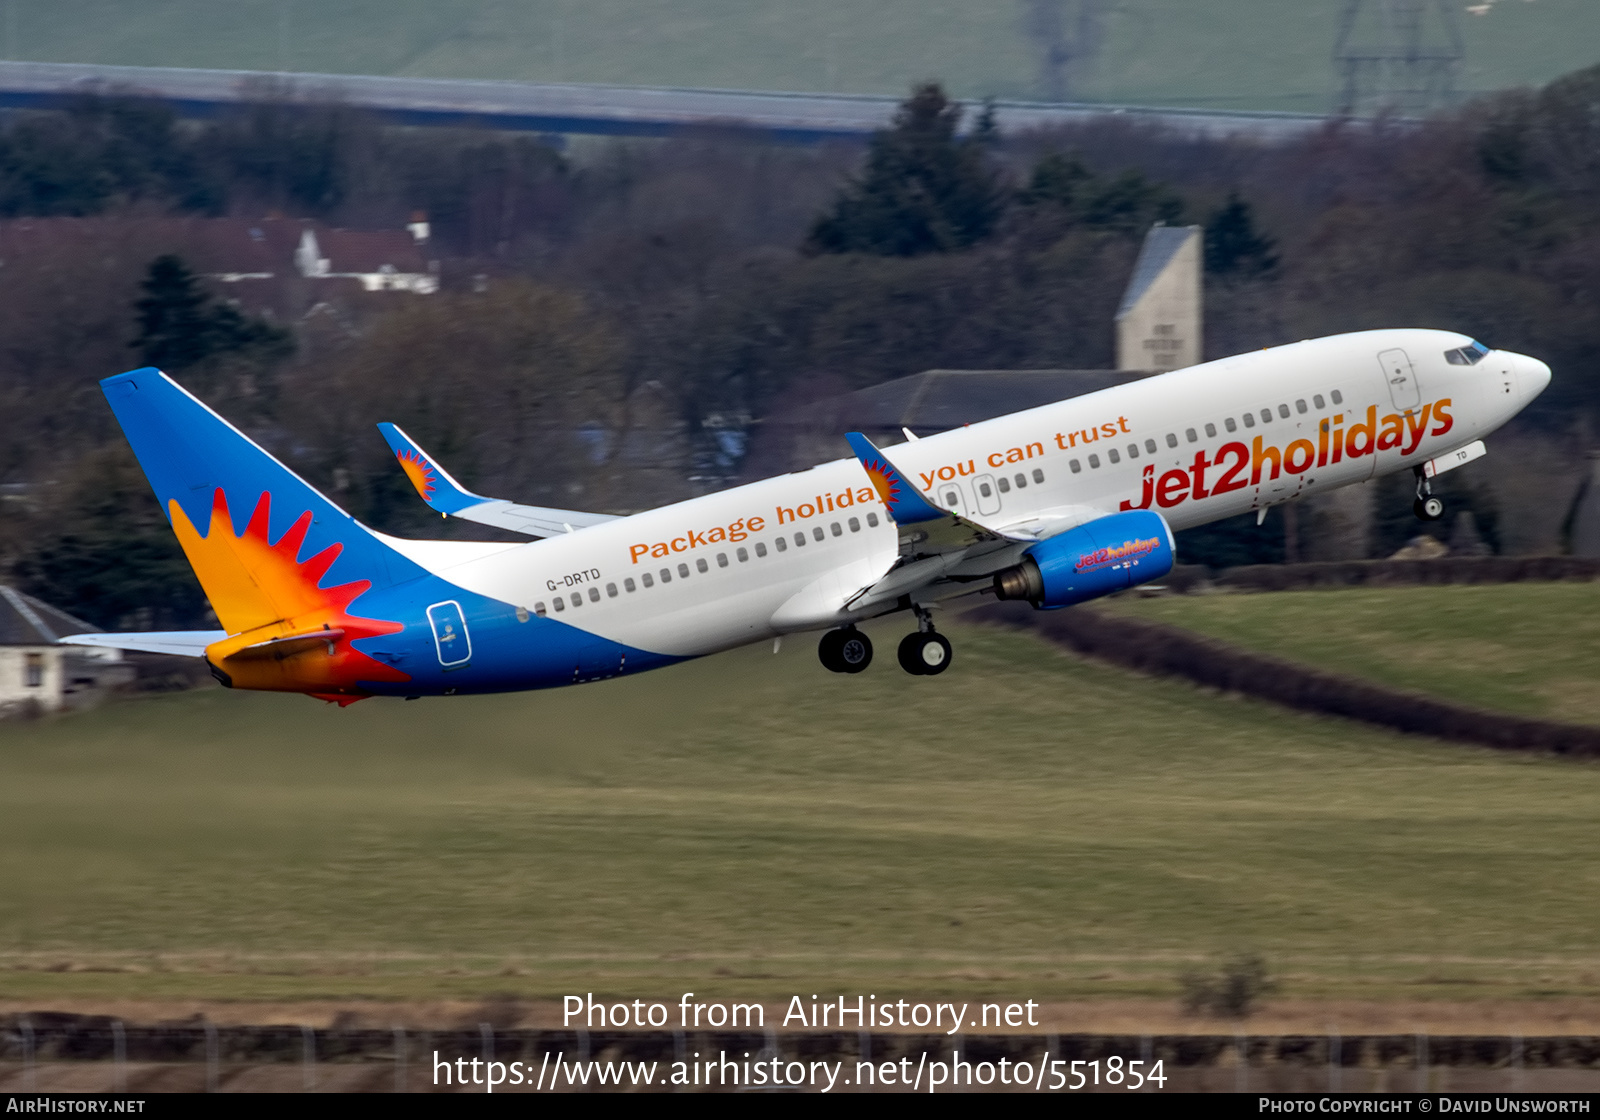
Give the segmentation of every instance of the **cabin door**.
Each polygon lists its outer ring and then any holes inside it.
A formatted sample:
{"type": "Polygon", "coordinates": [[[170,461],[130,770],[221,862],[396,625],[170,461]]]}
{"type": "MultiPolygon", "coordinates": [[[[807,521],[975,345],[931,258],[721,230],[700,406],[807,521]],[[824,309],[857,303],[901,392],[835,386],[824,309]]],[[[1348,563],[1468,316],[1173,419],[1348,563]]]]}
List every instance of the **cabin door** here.
{"type": "Polygon", "coordinates": [[[1421,395],[1414,368],[1406,352],[1401,349],[1392,349],[1379,353],[1378,359],[1383,371],[1395,409],[1401,413],[1419,408],[1421,403],[1421,395]]]}
{"type": "Polygon", "coordinates": [[[469,663],[471,658],[470,638],[460,604],[454,601],[447,601],[432,605],[426,610],[435,640],[438,659],[442,667],[447,669],[460,667],[469,663]]]}

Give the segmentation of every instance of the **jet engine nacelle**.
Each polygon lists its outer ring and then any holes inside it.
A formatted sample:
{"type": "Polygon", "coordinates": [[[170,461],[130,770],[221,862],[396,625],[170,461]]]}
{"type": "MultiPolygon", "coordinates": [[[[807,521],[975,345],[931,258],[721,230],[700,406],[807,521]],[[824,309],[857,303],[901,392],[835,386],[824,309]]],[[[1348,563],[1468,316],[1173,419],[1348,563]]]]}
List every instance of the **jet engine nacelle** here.
{"type": "Polygon", "coordinates": [[[1160,515],[1143,509],[1106,515],[1028,548],[1021,563],[994,574],[996,597],[1006,600],[1026,600],[1039,609],[1056,609],[1096,598],[1168,574],[1175,563],[1174,542],[1170,528],[1160,515]]]}

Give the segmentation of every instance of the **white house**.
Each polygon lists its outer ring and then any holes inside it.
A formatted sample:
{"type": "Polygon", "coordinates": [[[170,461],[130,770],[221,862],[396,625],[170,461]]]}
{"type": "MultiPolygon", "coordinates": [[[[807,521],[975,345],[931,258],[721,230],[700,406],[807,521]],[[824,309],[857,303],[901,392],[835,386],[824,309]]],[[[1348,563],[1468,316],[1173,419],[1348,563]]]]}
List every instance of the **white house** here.
{"type": "Polygon", "coordinates": [[[133,666],[123,661],[121,651],[58,645],[56,639],[73,634],[95,632],[99,629],[10,587],[0,585],[0,716],[85,707],[100,698],[107,689],[129,682],[135,674],[133,666]]]}

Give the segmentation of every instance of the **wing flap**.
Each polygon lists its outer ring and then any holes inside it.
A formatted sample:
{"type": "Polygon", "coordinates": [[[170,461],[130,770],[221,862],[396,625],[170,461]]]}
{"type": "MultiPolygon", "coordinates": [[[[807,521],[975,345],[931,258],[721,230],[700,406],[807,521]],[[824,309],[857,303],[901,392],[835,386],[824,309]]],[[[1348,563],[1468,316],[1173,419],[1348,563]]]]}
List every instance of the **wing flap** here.
{"type": "Polygon", "coordinates": [[[613,515],[555,508],[522,505],[501,499],[486,498],[465,489],[441,466],[396,425],[385,422],[377,425],[414,488],[428,505],[443,515],[453,516],[534,537],[548,537],[571,532],[615,519],[613,515]]]}

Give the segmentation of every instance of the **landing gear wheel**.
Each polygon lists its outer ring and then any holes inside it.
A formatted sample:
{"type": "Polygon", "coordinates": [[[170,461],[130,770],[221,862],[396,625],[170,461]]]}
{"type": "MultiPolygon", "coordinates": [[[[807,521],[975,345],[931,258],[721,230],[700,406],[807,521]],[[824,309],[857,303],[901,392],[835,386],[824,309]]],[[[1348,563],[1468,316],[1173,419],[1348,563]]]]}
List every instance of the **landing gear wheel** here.
{"type": "Polygon", "coordinates": [[[913,675],[939,675],[949,666],[952,656],[952,647],[948,640],[936,632],[928,631],[909,634],[900,642],[897,652],[899,663],[904,670],[913,675]]]}
{"type": "Polygon", "coordinates": [[[818,647],[819,658],[824,666],[831,671],[842,673],[860,673],[870,665],[873,654],[872,644],[866,635],[851,627],[847,627],[830,631],[823,636],[818,647]]]}
{"type": "Polygon", "coordinates": [[[1414,513],[1420,519],[1426,521],[1438,521],[1443,517],[1445,508],[1443,501],[1435,496],[1429,495],[1424,497],[1419,497],[1414,503],[1414,513]]]}

